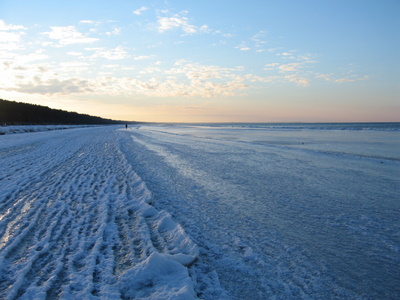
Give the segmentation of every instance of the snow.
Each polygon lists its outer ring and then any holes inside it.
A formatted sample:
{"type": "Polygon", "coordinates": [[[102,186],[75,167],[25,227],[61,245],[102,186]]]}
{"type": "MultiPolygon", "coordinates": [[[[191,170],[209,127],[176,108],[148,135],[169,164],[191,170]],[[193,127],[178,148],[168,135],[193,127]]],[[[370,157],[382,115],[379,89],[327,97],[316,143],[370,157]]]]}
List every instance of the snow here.
{"type": "MultiPolygon", "coordinates": [[[[331,127],[283,126],[210,125],[159,125],[143,126],[120,132],[126,136],[121,145],[122,151],[131,154],[126,156],[135,170],[153,192],[154,204],[157,208],[168,210],[198,245],[200,250],[199,261],[213,267],[218,275],[220,284],[232,299],[375,299],[394,299],[399,292],[400,228],[400,188],[400,152],[399,127],[372,129],[373,123],[364,130],[341,125],[340,130],[331,127]]],[[[197,274],[197,279],[203,282],[202,274],[197,274]]]]}
{"type": "Polygon", "coordinates": [[[58,130],[76,128],[88,127],[93,126],[97,126],[95,125],[9,125],[5,126],[0,126],[0,135],[7,134],[15,134],[31,132],[36,132],[47,131],[58,130]]]}
{"type": "Polygon", "coordinates": [[[155,252],[145,261],[125,272],[120,278],[119,284],[123,298],[134,299],[179,299],[184,300],[195,299],[195,294],[192,281],[189,276],[187,269],[180,264],[180,263],[170,259],[164,255],[155,252]]]}
{"type": "Polygon", "coordinates": [[[102,127],[1,136],[0,211],[0,299],[43,299],[47,298],[80,299],[103,298],[108,299],[132,298],[155,299],[192,299],[196,296],[187,267],[198,258],[198,248],[180,225],[175,222],[169,214],[150,205],[152,196],[146,185],[132,169],[119,149],[114,127],[102,127]]]}
{"type": "Polygon", "coordinates": [[[400,266],[400,139],[398,125],[290,125],[240,124],[218,125],[142,125],[126,129],[118,126],[76,128],[0,136],[0,299],[287,299],[395,299],[399,294],[400,266]]]}

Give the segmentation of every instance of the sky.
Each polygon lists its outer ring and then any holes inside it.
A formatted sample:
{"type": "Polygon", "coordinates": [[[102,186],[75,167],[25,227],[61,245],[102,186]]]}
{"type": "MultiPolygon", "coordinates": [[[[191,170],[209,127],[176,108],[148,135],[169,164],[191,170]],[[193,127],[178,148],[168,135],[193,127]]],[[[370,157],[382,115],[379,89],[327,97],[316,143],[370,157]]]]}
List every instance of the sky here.
{"type": "Polygon", "coordinates": [[[0,98],[30,103],[120,120],[156,122],[400,122],[400,0],[236,0],[232,1],[218,0],[187,1],[179,0],[116,0],[112,1],[96,0],[65,1],[43,0],[0,0],[0,98]]]}

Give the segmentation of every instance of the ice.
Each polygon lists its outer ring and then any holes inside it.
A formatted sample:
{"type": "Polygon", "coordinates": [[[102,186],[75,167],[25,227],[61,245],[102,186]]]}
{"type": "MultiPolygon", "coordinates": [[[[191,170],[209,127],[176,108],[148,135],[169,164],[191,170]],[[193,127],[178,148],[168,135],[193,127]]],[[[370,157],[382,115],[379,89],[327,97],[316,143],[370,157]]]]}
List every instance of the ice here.
{"type": "MultiPolygon", "coordinates": [[[[243,124],[217,125],[158,125],[146,125],[124,132],[127,136],[122,147],[132,165],[153,192],[155,207],[169,210],[200,247],[200,260],[212,266],[216,271],[222,286],[233,299],[337,299],[368,298],[394,299],[399,293],[398,282],[400,278],[399,266],[400,224],[399,163],[400,133],[398,124],[372,124],[310,125],[248,126],[243,124]]],[[[200,275],[200,280],[208,281],[200,275]]]]}
{"type": "Polygon", "coordinates": [[[143,181],[134,171],[119,148],[117,128],[107,126],[1,136],[0,147],[1,170],[0,177],[0,299],[97,299],[127,299],[131,298],[156,299],[196,299],[193,280],[188,269],[198,258],[199,252],[198,247],[186,233],[182,226],[174,221],[170,214],[151,205],[152,194],[143,181]]]}
{"type": "Polygon", "coordinates": [[[119,284],[122,295],[122,297],[130,299],[171,299],[184,300],[195,299],[195,294],[193,284],[186,268],[176,261],[157,253],[153,253],[148,259],[131,269],[125,272],[120,278],[119,284]]]}
{"type": "Polygon", "coordinates": [[[90,127],[97,126],[95,125],[8,125],[6,126],[0,126],[0,135],[3,134],[15,134],[31,132],[38,132],[47,131],[58,130],[75,128],[90,127]]]}
{"type": "Polygon", "coordinates": [[[222,125],[141,124],[127,130],[121,126],[87,127],[0,136],[0,299],[376,299],[395,299],[399,296],[400,233],[400,131],[397,124],[305,125],[228,124],[222,125]]]}

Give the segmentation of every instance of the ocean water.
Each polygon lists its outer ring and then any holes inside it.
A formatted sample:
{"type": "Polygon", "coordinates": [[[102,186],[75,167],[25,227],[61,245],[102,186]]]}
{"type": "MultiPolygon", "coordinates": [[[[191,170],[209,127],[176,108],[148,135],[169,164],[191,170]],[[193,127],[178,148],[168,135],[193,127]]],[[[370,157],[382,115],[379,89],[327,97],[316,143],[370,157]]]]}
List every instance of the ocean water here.
{"type": "MultiPolygon", "coordinates": [[[[199,246],[202,272],[196,272],[198,279],[205,284],[204,265],[217,274],[222,287],[232,299],[396,299],[400,296],[400,123],[308,124],[231,124],[143,124],[121,132],[121,148],[137,173],[144,181],[153,194],[153,202],[156,207],[168,210],[199,246]]],[[[213,299],[211,290],[203,290],[202,298],[213,299]]]]}

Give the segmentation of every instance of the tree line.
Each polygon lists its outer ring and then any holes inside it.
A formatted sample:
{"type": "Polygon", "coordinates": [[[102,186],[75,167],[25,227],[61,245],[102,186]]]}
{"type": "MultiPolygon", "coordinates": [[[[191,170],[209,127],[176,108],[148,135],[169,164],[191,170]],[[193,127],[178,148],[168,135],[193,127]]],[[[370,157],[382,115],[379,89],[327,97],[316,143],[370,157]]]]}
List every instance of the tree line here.
{"type": "Polygon", "coordinates": [[[126,122],[107,119],[99,117],[56,109],[52,109],[46,106],[37,105],[6,100],[0,99],[0,123],[12,125],[13,124],[71,124],[75,125],[86,124],[115,124],[124,123],[126,122]]]}

